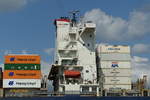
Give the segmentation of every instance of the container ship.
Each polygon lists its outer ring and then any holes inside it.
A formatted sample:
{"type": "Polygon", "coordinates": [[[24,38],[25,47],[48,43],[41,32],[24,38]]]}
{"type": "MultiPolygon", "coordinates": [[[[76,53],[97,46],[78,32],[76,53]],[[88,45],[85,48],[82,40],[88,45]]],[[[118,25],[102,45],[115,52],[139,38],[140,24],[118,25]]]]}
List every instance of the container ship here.
{"type": "Polygon", "coordinates": [[[76,15],[78,11],[74,11],[71,18],[65,17],[61,17],[55,20],[54,24],[56,28],[56,34],[55,57],[54,62],[50,68],[48,76],[43,76],[41,72],[40,56],[36,54],[28,55],[22,55],[11,54],[5,55],[4,60],[4,69],[0,68],[0,96],[2,100],[15,100],[19,98],[23,100],[31,100],[36,99],[40,100],[57,99],[73,100],[78,99],[82,100],[82,99],[86,100],[90,99],[97,100],[150,100],[150,91],[147,87],[147,75],[143,75],[143,78],[139,78],[136,82],[132,83],[131,56],[130,47],[126,45],[113,45],[97,44],[95,43],[96,31],[96,25],[91,21],[79,21],[76,15]],[[53,85],[53,92],[48,92],[48,87],[47,80],[52,81],[53,85]]]}

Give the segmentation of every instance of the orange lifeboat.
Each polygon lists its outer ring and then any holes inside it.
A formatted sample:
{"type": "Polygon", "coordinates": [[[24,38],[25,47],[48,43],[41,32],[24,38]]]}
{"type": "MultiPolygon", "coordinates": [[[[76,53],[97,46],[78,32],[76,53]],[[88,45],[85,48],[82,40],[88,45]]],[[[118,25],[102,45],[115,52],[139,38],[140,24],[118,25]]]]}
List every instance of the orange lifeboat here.
{"type": "Polygon", "coordinates": [[[68,78],[79,78],[81,75],[80,71],[69,70],[65,70],[64,73],[65,77],[68,78]]]}

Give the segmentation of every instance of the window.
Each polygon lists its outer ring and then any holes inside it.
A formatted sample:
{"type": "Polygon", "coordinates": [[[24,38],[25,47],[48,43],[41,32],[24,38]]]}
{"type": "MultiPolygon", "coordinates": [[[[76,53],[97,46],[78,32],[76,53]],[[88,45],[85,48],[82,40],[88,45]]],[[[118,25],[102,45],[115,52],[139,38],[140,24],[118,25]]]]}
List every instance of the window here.
{"type": "Polygon", "coordinates": [[[90,35],[90,39],[92,36],[93,35],[90,35]]]}
{"type": "Polygon", "coordinates": [[[89,73],[89,70],[86,70],[86,73],[89,73]]]}

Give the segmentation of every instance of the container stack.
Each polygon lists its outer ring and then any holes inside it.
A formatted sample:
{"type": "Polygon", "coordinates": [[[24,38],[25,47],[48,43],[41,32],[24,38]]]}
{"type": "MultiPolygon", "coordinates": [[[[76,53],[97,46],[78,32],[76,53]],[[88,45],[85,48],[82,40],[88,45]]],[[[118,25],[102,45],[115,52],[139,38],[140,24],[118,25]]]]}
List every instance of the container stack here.
{"type": "Polygon", "coordinates": [[[4,65],[3,82],[3,88],[9,88],[7,89],[16,88],[33,88],[31,89],[36,88],[41,88],[41,73],[40,60],[40,56],[38,55],[6,55],[5,58],[4,65]]]}
{"type": "Polygon", "coordinates": [[[98,70],[99,82],[103,82],[101,83],[100,83],[102,88],[105,89],[109,90],[116,89],[114,90],[121,89],[125,89],[130,90],[131,88],[131,63],[130,48],[129,46],[119,45],[99,45],[97,48],[97,66],[98,70]]]}

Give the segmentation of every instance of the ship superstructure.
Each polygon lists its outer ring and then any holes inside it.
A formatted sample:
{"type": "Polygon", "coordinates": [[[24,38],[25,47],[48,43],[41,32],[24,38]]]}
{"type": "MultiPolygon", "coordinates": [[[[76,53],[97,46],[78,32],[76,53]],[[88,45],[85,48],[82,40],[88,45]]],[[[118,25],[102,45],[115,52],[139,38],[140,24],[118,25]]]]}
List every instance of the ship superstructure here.
{"type": "Polygon", "coordinates": [[[61,17],[60,19],[56,19],[55,21],[56,31],[56,48],[55,53],[56,51],[55,58],[55,64],[53,64],[49,75],[49,79],[54,81],[53,82],[54,90],[56,92],[68,94],[80,94],[89,93],[99,94],[99,87],[97,81],[97,71],[96,67],[95,48],[95,34],[96,36],[95,30],[96,26],[94,23],[90,22],[81,23],[76,20],[76,12],[73,12],[73,17],[72,19],[65,17],[61,17]]]}
{"type": "Polygon", "coordinates": [[[54,23],[56,27],[56,34],[55,57],[55,62],[52,66],[49,74],[48,79],[53,81],[54,93],[54,95],[65,95],[69,94],[73,95],[73,94],[96,96],[142,96],[149,95],[149,91],[145,86],[145,85],[147,81],[141,81],[134,83],[131,82],[132,75],[131,68],[131,56],[130,47],[126,45],[116,45],[98,44],[95,47],[96,25],[91,21],[78,21],[76,15],[77,11],[71,13],[73,14],[72,18],[64,17],[62,17],[58,19],[56,19],[54,23]]]}

